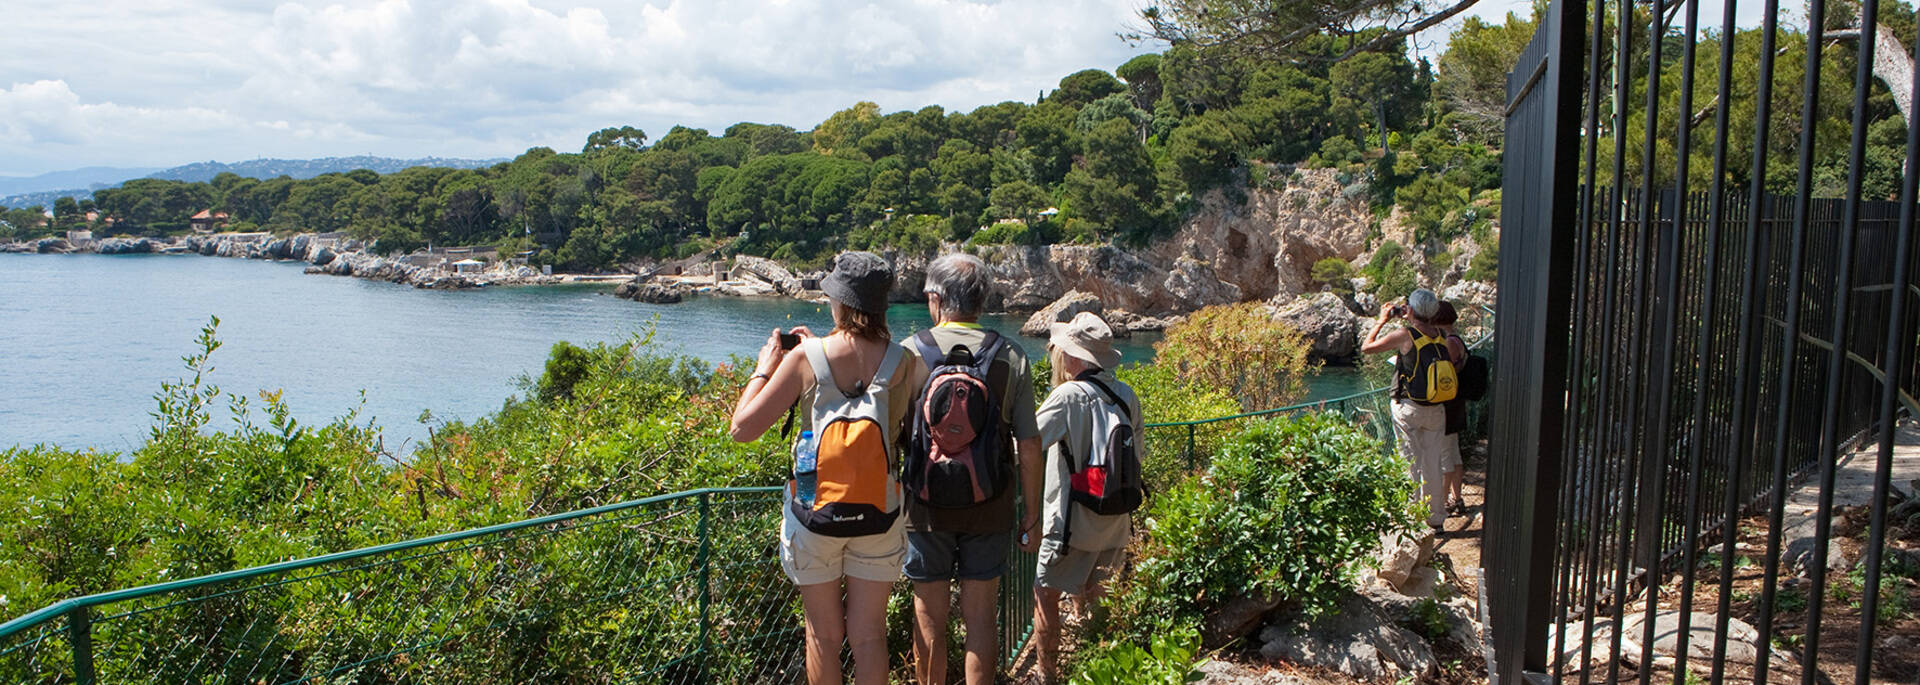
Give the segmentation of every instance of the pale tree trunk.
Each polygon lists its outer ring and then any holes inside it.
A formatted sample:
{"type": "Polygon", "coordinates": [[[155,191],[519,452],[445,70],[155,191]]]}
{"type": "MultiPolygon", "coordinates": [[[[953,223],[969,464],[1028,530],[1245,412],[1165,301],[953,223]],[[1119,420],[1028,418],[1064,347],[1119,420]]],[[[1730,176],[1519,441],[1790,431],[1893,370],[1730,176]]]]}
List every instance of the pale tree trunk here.
{"type": "MultiPolygon", "coordinates": [[[[1872,71],[1876,78],[1883,82],[1889,90],[1904,122],[1911,128],[1913,121],[1913,83],[1915,67],[1912,55],[1888,26],[1879,23],[1876,30],[1872,71]]],[[[1861,38],[1860,26],[1829,32],[1826,37],[1836,40],[1857,40],[1861,38]]]]}

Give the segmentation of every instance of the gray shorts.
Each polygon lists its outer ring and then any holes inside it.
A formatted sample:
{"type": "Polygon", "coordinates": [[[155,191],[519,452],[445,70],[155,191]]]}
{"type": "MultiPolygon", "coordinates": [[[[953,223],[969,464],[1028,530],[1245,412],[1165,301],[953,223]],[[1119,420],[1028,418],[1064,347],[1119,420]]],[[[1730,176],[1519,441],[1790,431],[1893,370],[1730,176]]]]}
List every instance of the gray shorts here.
{"type": "Polygon", "coordinates": [[[1098,551],[1083,550],[1064,546],[1053,540],[1045,540],[1042,544],[1038,557],[1037,586],[1057,590],[1070,595],[1079,595],[1109,578],[1118,570],[1125,559],[1125,547],[1098,551]]]}

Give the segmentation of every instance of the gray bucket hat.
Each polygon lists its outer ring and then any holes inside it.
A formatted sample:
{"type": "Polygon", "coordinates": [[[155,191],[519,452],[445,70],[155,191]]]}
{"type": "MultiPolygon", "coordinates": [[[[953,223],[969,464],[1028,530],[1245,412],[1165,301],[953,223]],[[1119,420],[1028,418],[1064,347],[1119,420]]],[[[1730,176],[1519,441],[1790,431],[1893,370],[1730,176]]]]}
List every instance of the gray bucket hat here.
{"type": "Polygon", "coordinates": [[[894,279],[892,267],[886,260],[870,252],[850,251],[836,255],[831,272],[821,281],[821,289],[831,299],[849,307],[870,313],[880,314],[886,311],[894,279]]]}
{"type": "Polygon", "coordinates": [[[1114,370],[1120,363],[1121,353],[1112,348],[1113,332],[1107,323],[1099,316],[1090,312],[1081,312],[1070,321],[1051,324],[1049,345],[1062,350],[1069,355],[1108,370],[1114,370]]]}

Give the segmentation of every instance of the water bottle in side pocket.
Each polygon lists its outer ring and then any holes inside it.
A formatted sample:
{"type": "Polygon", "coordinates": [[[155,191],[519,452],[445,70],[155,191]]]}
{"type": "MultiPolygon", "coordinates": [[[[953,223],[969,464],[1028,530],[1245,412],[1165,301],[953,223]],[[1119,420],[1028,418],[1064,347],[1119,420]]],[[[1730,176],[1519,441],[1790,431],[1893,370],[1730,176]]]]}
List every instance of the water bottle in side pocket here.
{"type": "Polygon", "coordinates": [[[811,508],[814,502],[817,484],[817,460],[818,448],[813,431],[801,431],[799,440],[795,446],[795,464],[794,468],[795,490],[795,498],[802,506],[811,508]]]}

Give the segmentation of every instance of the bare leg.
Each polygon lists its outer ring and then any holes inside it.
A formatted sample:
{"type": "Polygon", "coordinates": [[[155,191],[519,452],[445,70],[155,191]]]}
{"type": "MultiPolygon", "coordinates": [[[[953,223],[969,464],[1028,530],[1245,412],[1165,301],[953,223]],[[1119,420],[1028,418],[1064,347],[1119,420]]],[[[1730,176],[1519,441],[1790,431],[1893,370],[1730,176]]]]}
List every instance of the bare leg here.
{"type": "Polygon", "coordinates": [[[1035,590],[1036,600],[1035,635],[1041,679],[1043,683],[1055,683],[1058,679],[1058,658],[1062,621],[1060,605],[1062,593],[1054,589],[1036,586],[1035,590]]]}
{"type": "Polygon", "coordinates": [[[965,632],[965,672],[968,685],[992,685],[995,678],[997,655],[997,606],[999,579],[961,581],[960,601],[965,632]]]}
{"type": "Polygon", "coordinates": [[[1443,476],[1445,484],[1449,503],[1464,503],[1463,492],[1464,468],[1456,468],[1443,476]]]}
{"type": "Polygon", "coordinates": [[[854,661],[856,685],[886,685],[889,667],[885,636],[887,603],[892,584],[848,577],[847,582],[846,616],[846,633],[849,640],[854,661]]]}
{"type": "Polygon", "coordinates": [[[913,637],[914,666],[916,681],[922,685],[945,685],[947,673],[947,631],[951,608],[951,585],[949,581],[915,582],[914,589],[915,629],[913,637]]]}
{"type": "Polygon", "coordinates": [[[838,685],[843,683],[840,660],[840,647],[844,640],[846,624],[841,585],[838,581],[799,586],[805,618],[805,650],[808,679],[811,685],[838,685]]]}

